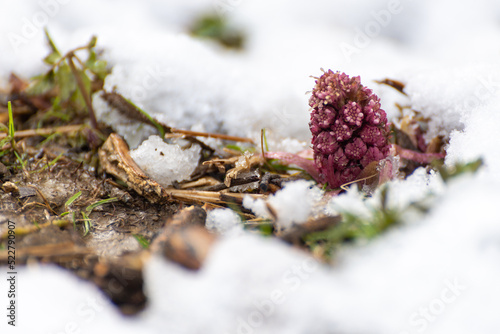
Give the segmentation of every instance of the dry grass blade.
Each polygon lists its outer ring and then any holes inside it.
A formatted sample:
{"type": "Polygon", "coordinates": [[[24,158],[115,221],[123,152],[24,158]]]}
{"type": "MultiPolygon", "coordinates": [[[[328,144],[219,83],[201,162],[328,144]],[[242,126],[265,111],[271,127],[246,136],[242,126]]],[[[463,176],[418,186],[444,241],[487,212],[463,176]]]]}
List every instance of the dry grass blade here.
{"type": "MultiPolygon", "coordinates": [[[[29,257],[41,257],[45,258],[49,257],[72,256],[91,254],[92,252],[90,249],[76,245],[72,242],[62,242],[64,243],[59,243],[28,247],[24,248],[16,248],[16,262],[22,263],[29,257]]],[[[0,251],[0,263],[6,263],[9,255],[7,250],[3,250],[5,251],[0,251]]]]}
{"type": "MultiPolygon", "coordinates": [[[[16,131],[13,138],[17,139],[24,138],[36,136],[46,136],[51,135],[55,133],[70,133],[78,131],[86,126],[82,124],[76,125],[69,125],[51,128],[47,128],[33,129],[16,131]]],[[[0,133],[0,140],[6,137],[8,135],[5,133],[0,133]]]]}
{"type": "Polygon", "coordinates": [[[85,85],[79,72],[75,66],[73,61],[73,57],[75,57],[74,52],[70,52],[67,57],[67,61],[70,68],[75,78],[78,87],[84,100],[84,102],[88,110],[89,118],[90,118],[90,122],[93,128],[97,130],[98,129],[98,125],[93,108],[90,93],[86,90],[85,85]]]}
{"type": "MultiPolygon", "coordinates": [[[[72,223],[68,220],[63,220],[65,219],[61,220],[57,220],[45,223],[44,224],[32,225],[25,227],[17,227],[15,230],[17,236],[21,236],[26,235],[44,228],[54,225],[60,227],[64,227],[72,223]]],[[[8,231],[7,231],[0,236],[0,239],[5,239],[8,235],[8,231]]]]}
{"type": "Polygon", "coordinates": [[[407,94],[404,92],[405,84],[397,80],[387,78],[383,80],[375,80],[376,83],[380,84],[384,84],[389,86],[395,89],[401,93],[405,95],[407,94]]]}
{"type": "Polygon", "coordinates": [[[204,187],[210,187],[217,186],[222,184],[221,182],[212,177],[203,177],[197,180],[180,184],[179,187],[181,189],[188,189],[204,187]]]}
{"type": "Polygon", "coordinates": [[[249,171],[253,166],[259,165],[264,162],[264,158],[260,155],[255,154],[251,155],[246,154],[239,157],[235,163],[235,167],[228,171],[225,178],[224,183],[228,188],[233,184],[233,180],[237,178],[239,174],[245,171],[249,171]]]}
{"type": "Polygon", "coordinates": [[[172,133],[177,133],[190,136],[201,137],[214,138],[231,141],[242,142],[246,142],[253,143],[253,140],[249,138],[243,137],[226,135],[222,134],[212,133],[201,132],[186,130],[184,130],[172,128],[172,133]]]}

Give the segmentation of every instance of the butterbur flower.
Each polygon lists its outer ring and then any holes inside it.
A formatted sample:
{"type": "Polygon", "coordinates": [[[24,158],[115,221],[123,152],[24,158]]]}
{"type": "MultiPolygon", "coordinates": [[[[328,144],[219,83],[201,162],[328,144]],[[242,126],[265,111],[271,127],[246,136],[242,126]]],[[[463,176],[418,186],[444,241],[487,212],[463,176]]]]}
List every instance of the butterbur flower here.
{"type": "Polygon", "coordinates": [[[445,157],[445,153],[426,153],[409,150],[388,142],[389,128],[385,111],[381,107],[380,100],[371,90],[361,84],[360,77],[350,77],[344,73],[336,72],[329,70],[316,80],[309,103],[312,109],[309,126],[312,133],[312,152],[315,158],[310,160],[311,154],[295,154],[284,152],[265,152],[264,157],[271,159],[278,159],[286,164],[293,164],[302,168],[314,178],[318,183],[327,184],[333,189],[362,178],[360,175],[365,171],[365,176],[372,174],[375,163],[385,159],[385,163],[380,165],[379,178],[378,182],[382,183],[394,177],[395,166],[392,160],[387,158],[391,150],[396,153],[402,158],[425,164],[445,157]]]}
{"type": "Polygon", "coordinates": [[[350,78],[347,74],[329,70],[317,79],[309,103],[312,108],[311,117],[309,125],[313,136],[312,140],[315,166],[318,170],[320,181],[324,183],[328,183],[331,188],[337,188],[346,183],[356,180],[364,168],[374,161],[382,160],[388,156],[390,149],[390,145],[388,141],[389,128],[385,111],[380,107],[380,100],[372,91],[362,85],[359,76],[350,78]]]}

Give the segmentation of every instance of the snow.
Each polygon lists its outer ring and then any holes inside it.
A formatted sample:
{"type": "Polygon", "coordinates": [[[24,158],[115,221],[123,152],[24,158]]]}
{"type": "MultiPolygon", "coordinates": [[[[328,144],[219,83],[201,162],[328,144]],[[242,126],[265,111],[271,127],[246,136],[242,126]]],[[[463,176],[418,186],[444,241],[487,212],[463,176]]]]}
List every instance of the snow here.
{"type": "Polygon", "coordinates": [[[295,224],[305,223],[314,212],[315,207],[320,203],[324,192],[314,186],[312,182],[301,180],[289,182],[279,191],[272,195],[265,201],[261,199],[254,199],[249,196],[244,196],[243,206],[253,211],[257,215],[268,219],[276,215],[276,222],[279,227],[284,229],[289,228],[295,224]]]}
{"type": "MultiPolygon", "coordinates": [[[[124,333],[136,333],[140,330],[139,323],[131,321],[120,314],[107,298],[93,284],[78,279],[66,270],[53,266],[33,266],[25,268],[19,267],[17,278],[17,289],[19,293],[17,299],[17,318],[16,327],[7,326],[6,321],[1,322],[2,333],[107,333],[114,330],[124,333]]],[[[2,288],[6,287],[2,278],[2,288]]],[[[8,305],[4,301],[2,305],[8,305]]]]}
{"type": "MultiPolygon", "coordinates": [[[[300,333],[312,331],[358,333],[419,333],[424,329],[429,333],[495,333],[499,326],[496,311],[500,306],[500,290],[496,283],[500,268],[494,265],[500,258],[498,214],[477,214],[486,211],[498,201],[497,190],[488,183],[480,182],[471,187],[467,178],[454,183],[439,199],[439,204],[430,215],[417,224],[394,230],[377,239],[368,246],[350,249],[343,254],[335,267],[330,268],[280,242],[247,234],[221,239],[211,251],[202,269],[195,273],[159,258],[153,259],[147,266],[145,275],[147,291],[151,299],[147,311],[132,321],[119,320],[112,306],[104,302],[96,320],[83,327],[90,332],[103,333],[113,325],[127,333],[138,327],[147,332],[198,333],[300,333]],[[471,206],[471,196],[477,199],[474,203],[478,211],[456,209],[471,206]]],[[[59,315],[59,319],[68,319],[73,311],[89,298],[99,298],[100,294],[87,283],[83,283],[59,269],[45,268],[29,275],[29,270],[21,271],[25,299],[30,292],[38,297],[20,302],[29,310],[39,305],[38,313],[53,306],[66,312],[59,315]],[[55,299],[52,291],[60,292],[55,299]],[[28,307],[28,301],[36,303],[28,307]]],[[[34,318],[45,325],[47,330],[55,330],[62,322],[50,325],[44,318],[34,318]]]]}
{"type": "MultiPolygon", "coordinates": [[[[438,176],[420,169],[408,178],[389,182],[388,205],[399,211],[431,194],[430,211],[426,214],[406,214],[404,223],[370,242],[343,249],[332,266],[323,265],[279,241],[231,231],[238,229],[238,217],[228,210],[212,210],[206,225],[221,236],[201,270],[193,273],[156,257],[147,265],[145,276],[150,304],[145,312],[132,319],[122,318],[95,288],[62,270],[49,266],[20,269],[19,332],[74,333],[142,332],[155,333],[410,333],[498,333],[500,325],[496,312],[500,307],[499,269],[500,215],[496,207],[498,200],[500,153],[497,127],[500,122],[500,66],[498,62],[500,30],[500,4],[494,0],[435,1],[385,0],[312,0],[307,2],[199,0],[185,1],[90,1],[35,0],[0,4],[7,14],[1,21],[0,51],[0,83],[6,82],[11,70],[26,78],[46,69],[40,61],[47,53],[41,26],[46,25],[62,52],[86,43],[94,33],[99,37],[98,43],[114,70],[105,83],[107,89],[114,88],[156,118],[171,126],[259,138],[261,128],[266,128],[271,149],[298,152],[309,145],[308,94],[321,67],[360,76],[363,83],[378,93],[390,119],[398,114],[395,103],[412,106],[430,119],[428,139],[438,134],[450,139],[446,165],[483,158],[485,164],[475,176],[465,175],[445,185],[438,176]],[[247,45],[242,52],[229,51],[187,35],[185,28],[195,17],[215,7],[224,10],[225,17],[247,34],[247,45]],[[372,82],[387,77],[405,81],[407,97],[372,82]],[[96,312],[87,301],[100,301],[96,312]]],[[[198,148],[183,150],[176,144],[166,144],[153,137],[134,159],[145,169],[151,167],[166,184],[189,177],[188,170],[197,163],[198,148]],[[184,163],[183,175],[171,172],[184,163]],[[163,159],[156,149],[178,160],[163,159]]],[[[316,194],[305,180],[291,183],[268,200],[283,227],[302,222],[317,211],[316,194]]],[[[100,119],[112,125],[134,149],[154,132],[153,128],[128,123],[96,97],[93,102],[100,119]]],[[[379,204],[380,189],[367,201],[353,186],[347,193],[329,201],[323,209],[331,213],[346,211],[369,217],[379,204]]],[[[271,216],[264,202],[245,198],[245,206],[264,218],[271,216]]],[[[14,333],[2,320],[0,328],[14,333]]]]}
{"type": "Polygon", "coordinates": [[[420,167],[404,180],[396,179],[381,186],[368,198],[359,190],[357,186],[352,186],[344,193],[330,199],[326,208],[326,212],[331,215],[343,213],[348,213],[355,214],[361,218],[370,221],[377,210],[382,210],[381,201],[382,191],[386,191],[387,195],[385,203],[385,208],[403,214],[403,219],[407,224],[422,216],[415,217],[415,212],[411,209],[412,204],[420,203],[426,206],[429,199],[434,199],[445,191],[445,187],[444,183],[438,174],[432,170],[429,174],[423,167],[420,167]]]}
{"type": "Polygon", "coordinates": [[[239,233],[243,231],[243,227],[242,222],[240,218],[236,212],[230,209],[215,209],[208,212],[206,222],[206,228],[211,231],[215,232],[222,235],[239,233]]]}
{"type": "Polygon", "coordinates": [[[192,145],[191,147],[184,149],[178,144],[169,144],[164,142],[159,136],[154,135],[145,141],[137,148],[130,151],[130,155],[142,170],[149,176],[163,186],[168,187],[175,181],[179,182],[188,179],[199,163],[201,147],[197,145],[192,145]]]}
{"type": "Polygon", "coordinates": [[[466,63],[459,66],[449,66],[438,69],[423,70],[411,76],[405,89],[409,96],[413,108],[422,112],[424,116],[430,118],[428,138],[432,138],[438,135],[449,136],[453,130],[463,130],[467,120],[499,93],[500,68],[498,62],[483,62],[481,63],[466,63]],[[459,85],[451,84],[455,82],[461,83],[459,85]]]}
{"type": "Polygon", "coordinates": [[[129,146],[130,149],[135,149],[144,141],[157,132],[156,128],[151,125],[137,122],[123,117],[119,111],[112,107],[101,97],[99,93],[96,93],[93,97],[92,102],[93,108],[96,113],[96,118],[103,122],[112,126],[113,130],[121,136],[122,136],[129,146]]]}

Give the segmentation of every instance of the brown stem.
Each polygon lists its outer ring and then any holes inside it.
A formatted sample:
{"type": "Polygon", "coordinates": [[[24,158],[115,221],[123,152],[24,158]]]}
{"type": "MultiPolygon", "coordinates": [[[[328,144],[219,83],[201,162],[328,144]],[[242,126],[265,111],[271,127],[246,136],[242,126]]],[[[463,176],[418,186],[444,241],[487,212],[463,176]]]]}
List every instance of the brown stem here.
{"type": "Polygon", "coordinates": [[[88,110],[91,124],[92,128],[98,130],[98,126],[94,111],[92,105],[90,97],[89,92],[86,91],[83,81],[77,69],[74,64],[73,59],[74,55],[75,54],[71,53],[67,55],[67,60],[71,70],[76,80],[79,89],[84,99],[84,101],[88,110]]]}
{"type": "Polygon", "coordinates": [[[176,133],[197,137],[201,137],[216,138],[220,139],[225,140],[240,142],[248,142],[253,143],[253,140],[249,138],[244,137],[232,136],[222,134],[212,133],[201,132],[172,128],[171,131],[172,133],[176,133]]]}

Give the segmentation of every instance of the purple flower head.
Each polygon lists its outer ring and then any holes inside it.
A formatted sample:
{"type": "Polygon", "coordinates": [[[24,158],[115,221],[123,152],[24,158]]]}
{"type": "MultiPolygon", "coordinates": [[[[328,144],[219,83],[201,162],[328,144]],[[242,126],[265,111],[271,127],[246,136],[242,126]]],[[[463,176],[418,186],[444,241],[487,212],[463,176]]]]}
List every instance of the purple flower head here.
{"type": "Polygon", "coordinates": [[[328,162],[334,165],[333,166],[333,167],[338,170],[342,170],[343,169],[348,165],[349,161],[341,147],[332,155],[329,156],[333,158],[328,162]]]}
{"type": "Polygon", "coordinates": [[[353,132],[351,128],[339,118],[335,120],[335,121],[331,128],[333,133],[332,134],[334,137],[338,142],[342,142],[350,138],[351,138],[353,132]]]}
{"type": "Polygon", "coordinates": [[[367,125],[360,131],[359,135],[362,140],[367,144],[372,145],[378,147],[384,147],[387,143],[387,136],[383,129],[380,129],[379,127],[367,125]]]}
{"type": "Polygon", "coordinates": [[[314,155],[314,162],[319,171],[322,181],[328,183],[331,188],[337,188],[346,183],[356,180],[363,168],[374,161],[378,161],[387,157],[390,147],[388,140],[389,130],[386,113],[381,107],[379,98],[369,89],[362,85],[359,77],[350,77],[344,73],[328,71],[317,79],[309,103],[312,109],[311,115],[310,128],[313,135],[312,140],[314,155]]]}
{"type": "Polygon", "coordinates": [[[325,154],[331,154],[335,153],[338,149],[339,148],[339,144],[334,140],[333,135],[333,131],[328,132],[326,131],[321,131],[314,139],[313,145],[314,149],[325,154]]]}
{"type": "Polygon", "coordinates": [[[357,102],[351,101],[344,105],[342,109],[342,114],[344,121],[348,124],[352,126],[360,127],[362,125],[362,121],[364,117],[364,113],[362,112],[361,107],[357,102]]]}
{"type": "Polygon", "coordinates": [[[323,107],[319,109],[317,113],[311,114],[311,124],[310,128],[313,133],[318,134],[324,129],[328,129],[334,121],[336,117],[336,112],[334,108],[327,106],[328,107],[323,107]]]}
{"type": "Polygon", "coordinates": [[[360,137],[356,138],[351,142],[347,144],[345,149],[345,153],[348,158],[352,160],[360,160],[366,153],[368,149],[365,143],[360,137]]]}

